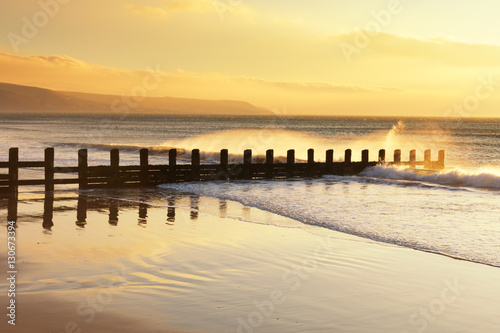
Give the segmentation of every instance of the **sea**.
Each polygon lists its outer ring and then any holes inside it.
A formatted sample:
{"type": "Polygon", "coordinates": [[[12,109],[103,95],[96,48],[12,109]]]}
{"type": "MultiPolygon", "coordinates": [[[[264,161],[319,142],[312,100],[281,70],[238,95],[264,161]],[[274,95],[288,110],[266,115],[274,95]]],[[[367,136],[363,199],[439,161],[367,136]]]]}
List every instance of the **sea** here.
{"type": "MultiPolygon", "coordinates": [[[[383,165],[368,168],[361,175],[281,180],[223,181],[167,184],[156,187],[155,192],[175,191],[228,200],[293,219],[305,228],[312,226],[329,229],[365,238],[487,265],[500,267],[500,119],[372,117],[213,116],[105,115],[0,114],[0,161],[7,161],[9,148],[18,146],[21,160],[43,160],[44,148],[55,147],[55,166],[76,166],[78,148],[88,148],[90,165],[105,165],[109,163],[109,149],[120,148],[120,165],[139,164],[139,148],[150,148],[150,164],[167,164],[169,148],[178,148],[178,163],[189,163],[191,149],[200,148],[202,163],[218,163],[220,149],[228,149],[231,163],[240,163],[244,149],[252,149],[255,162],[261,161],[267,149],[274,149],[275,158],[285,157],[287,149],[295,149],[297,161],[307,160],[307,149],[314,148],[316,161],[324,161],[326,149],[334,149],[334,160],[342,161],[346,149],[352,149],[353,161],[360,160],[362,149],[369,149],[371,161],[377,160],[379,149],[386,149],[389,162],[395,149],[401,149],[403,162],[408,160],[410,150],[417,150],[417,160],[422,160],[425,149],[432,149],[432,160],[437,160],[438,150],[446,150],[445,170],[433,172],[383,165]]],[[[44,170],[21,170],[21,176],[40,176],[44,170]]],[[[36,186],[21,191],[41,191],[36,186]]]]}

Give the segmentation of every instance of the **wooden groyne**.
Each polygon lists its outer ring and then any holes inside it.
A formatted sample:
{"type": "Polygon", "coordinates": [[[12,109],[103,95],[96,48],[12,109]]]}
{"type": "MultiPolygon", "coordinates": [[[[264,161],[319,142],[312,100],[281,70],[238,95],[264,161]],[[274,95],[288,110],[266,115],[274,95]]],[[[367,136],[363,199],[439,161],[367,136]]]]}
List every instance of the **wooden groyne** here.
{"type": "Polygon", "coordinates": [[[45,148],[44,161],[19,161],[19,148],[10,148],[8,161],[0,162],[0,170],[8,168],[8,173],[0,173],[0,193],[17,193],[19,186],[36,185],[43,185],[46,191],[54,191],[55,185],[64,184],[78,184],[79,189],[84,189],[108,187],[146,187],[166,183],[193,181],[201,181],[251,179],[280,179],[306,177],[320,177],[324,175],[354,175],[358,174],[368,167],[383,163],[389,165],[406,165],[412,168],[421,166],[425,169],[444,169],[445,150],[439,150],[437,161],[431,161],[431,150],[425,150],[423,161],[417,161],[416,150],[409,151],[409,161],[402,161],[401,149],[395,150],[392,161],[386,160],[386,150],[378,150],[378,161],[369,161],[369,151],[364,149],[361,153],[361,160],[353,161],[351,148],[344,151],[344,162],[334,162],[334,150],[326,150],[325,162],[315,162],[315,151],[309,148],[307,162],[297,162],[295,158],[295,150],[288,150],[285,162],[278,162],[274,157],[274,153],[272,149],[267,150],[265,159],[262,164],[253,162],[251,150],[244,150],[242,163],[229,163],[228,150],[224,149],[220,151],[219,164],[200,164],[200,149],[191,150],[191,164],[177,164],[177,149],[169,150],[168,164],[158,165],[149,165],[149,149],[141,149],[139,153],[139,165],[124,166],[120,165],[120,152],[117,148],[110,150],[110,164],[102,166],[88,166],[88,149],[78,149],[78,165],[73,167],[55,167],[54,162],[54,148],[45,148]],[[19,179],[19,172],[20,168],[44,168],[44,179],[19,179]],[[55,177],[61,173],[64,178],[55,177]]]}

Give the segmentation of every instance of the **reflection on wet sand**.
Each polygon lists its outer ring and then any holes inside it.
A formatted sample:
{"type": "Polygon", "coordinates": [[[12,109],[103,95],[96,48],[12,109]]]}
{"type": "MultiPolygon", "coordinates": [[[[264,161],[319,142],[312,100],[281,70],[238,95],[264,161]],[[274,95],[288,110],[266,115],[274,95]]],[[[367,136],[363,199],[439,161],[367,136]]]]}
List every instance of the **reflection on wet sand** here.
{"type": "MultiPolygon", "coordinates": [[[[69,211],[74,210],[74,206],[63,205],[55,208],[54,203],[60,201],[76,201],[76,220],[75,224],[80,228],[85,228],[87,221],[87,210],[108,211],[108,223],[112,226],[117,226],[119,221],[120,208],[127,208],[138,207],[138,225],[145,227],[148,221],[148,208],[153,205],[142,201],[125,201],[116,199],[99,197],[83,193],[79,193],[77,197],[55,197],[53,192],[46,192],[43,198],[19,200],[17,196],[11,196],[3,204],[7,203],[7,220],[17,222],[20,217],[24,220],[30,220],[30,222],[41,219],[43,229],[51,231],[54,226],[53,217],[55,211],[69,211]],[[19,202],[39,202],[43,199],[43,213],[30,214],[26,213],[19,216],[18,211],[19,202]]],[[[176,219],[176,200],[181,199],[182,196],[175,195],[167,198],[166,224],[173,225],[176,219]]],[[[199,196],[191,194],[187,196],[189,200],[190,220],[197,220],[199,213],[199,196]]],[[[221,199],[219,210],[221,213],[226,211],[226,202],[221,199]]]]}

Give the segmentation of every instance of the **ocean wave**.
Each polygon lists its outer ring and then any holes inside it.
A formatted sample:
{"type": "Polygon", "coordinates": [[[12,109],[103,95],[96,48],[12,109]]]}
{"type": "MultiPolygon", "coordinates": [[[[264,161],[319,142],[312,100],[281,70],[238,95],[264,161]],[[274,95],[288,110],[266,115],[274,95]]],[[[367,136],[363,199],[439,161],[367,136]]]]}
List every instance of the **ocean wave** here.
{"type": "Polygon", "coordinates": [[[435,184],[454,187],[467,187],[491,189],[496,190],[500,190],[500,170],[496,170],[492,168],[482,168],[471,170],[456,168],[443,170],[439,172],[435,172],[427,173],[427,171],[420,171],[417,169],[412,169],[394,166],[384,166],[381,165],[368,168],[361,173],[361,176],[370,177],[380,179],[401,180],[435,184]]]}

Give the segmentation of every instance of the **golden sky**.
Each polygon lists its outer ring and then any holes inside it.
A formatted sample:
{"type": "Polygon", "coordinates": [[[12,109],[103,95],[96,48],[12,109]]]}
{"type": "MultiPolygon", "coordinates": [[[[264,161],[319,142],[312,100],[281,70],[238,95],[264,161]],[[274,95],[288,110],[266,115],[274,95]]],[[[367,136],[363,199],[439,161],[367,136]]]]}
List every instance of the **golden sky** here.
{"type": "Polygon", "coordinates": [[[122,0],[3,0],[0,16],[0,82],[34,85],[51,89],[130,95],[145,85],[148,96],[164,96],[215,99],[239,99],[285,114],[500,117],[500,23],[498,16],[500,4],[498,0],[455,1],[449,0],[389,0],[351,1],[329,0],[122,0]],[[146,84],[145,77],[157,77],[157,84],[146,84]]]}

